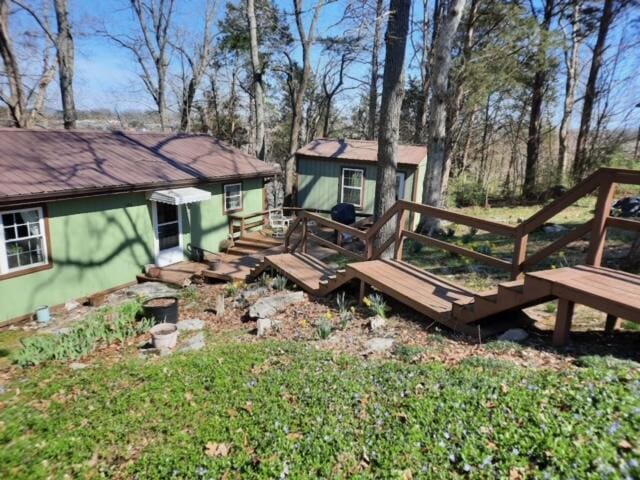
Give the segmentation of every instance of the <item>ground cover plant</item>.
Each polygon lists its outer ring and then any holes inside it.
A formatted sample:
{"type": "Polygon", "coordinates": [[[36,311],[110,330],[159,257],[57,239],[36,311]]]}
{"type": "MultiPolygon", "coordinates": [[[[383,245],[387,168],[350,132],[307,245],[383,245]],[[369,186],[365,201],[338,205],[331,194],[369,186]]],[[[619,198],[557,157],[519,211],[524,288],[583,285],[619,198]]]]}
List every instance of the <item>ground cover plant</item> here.
{"type": "Polygon", "coordinates": [[[55,367],[37,368],[28,380],[12,386],[0,398],[0,478],[88,477],[145,478],[450,478],[631,478],[640,475],[637,459],[640,455],[640,377],[636,363],[592,358],[581,367],[559,372],[516,367],[512,364],[473,357],[453,367],[436,362],[416,364],[399,361],[371,361],[319,351],[302,344],[269,341],[245,346],[228,340],[200,352],[146,361],[133,359],[112,365],[97,365],[75,372],[55,367]]]}
{"type": "Polygon", "coordinates": [[[150,320],[138,318],[143,305],[138,301],[132,301],[117,307],[106,307],[99,310],[74,326],[68,332],[59,334],[38,335],[22,339],[22,348],[15,353],[14,360],[20,366],[32,366],[51,360],[72,360],[80,358],[92,352],[101,345],[107,345],[115,342],[121,343],[146,331],[151,325],[150,320]]]}

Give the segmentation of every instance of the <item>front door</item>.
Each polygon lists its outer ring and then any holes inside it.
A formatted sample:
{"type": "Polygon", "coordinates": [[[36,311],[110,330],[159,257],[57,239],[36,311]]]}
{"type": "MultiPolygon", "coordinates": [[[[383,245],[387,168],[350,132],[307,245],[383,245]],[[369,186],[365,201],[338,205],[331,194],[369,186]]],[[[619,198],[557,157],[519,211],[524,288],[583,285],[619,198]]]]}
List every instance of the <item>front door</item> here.
{"type": "Polygon", "coordinates": [[[161,266],[165,266],[182,261],[184,256],[183,253],[181,229],[181,214],[178,206],[168,204],[160,202],[153,202],[154,219],[156,239],[156,265],[161,266]]]}

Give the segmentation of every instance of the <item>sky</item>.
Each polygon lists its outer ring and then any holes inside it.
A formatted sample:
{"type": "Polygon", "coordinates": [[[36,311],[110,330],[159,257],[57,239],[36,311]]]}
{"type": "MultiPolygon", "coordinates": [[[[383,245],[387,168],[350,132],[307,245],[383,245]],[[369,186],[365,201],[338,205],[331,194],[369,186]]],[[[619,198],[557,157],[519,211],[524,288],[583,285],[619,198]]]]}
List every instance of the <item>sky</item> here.
{"type": "MultiPolygon", "coordinates": [[[[76,47],[76,76],[75,81],[76,103],[79,109],[107,108],[114,110],[145,110],[154,108],[151,98],[144,89],[138,75],[138,67],[131,54],[94,32],[104,26],[110,31],[124,33],[136,28],[136,22],[128,6],[129,0],[70,0],[76,47]]],[[[640,100],[640,55],[636,55],[640,49],[636,48],[633,56],[626,54],[622,55],[617,75],[626,82],[619,84],[613,97],[619,121],[640,123],[640,108],[633,108],[640,100]]],[[[187,31],[197,32],[202,29],[205,0],[177,0],[175,23],[187,31]]],[[[347,0],[331,0],[323,10],[318,27],[319,35],[327,36],[338,32],[341,26],[335,26],[342,16],[347,0]]],[[[615,46],[620,38],[631,41],[630,36],[640,36],[640,26],[631,24],[639,15],[629,15],[610,36],[610,43],[615,46]]],[[[296,36],[292,13],[292,0],[275,0],[276,4],[288,14],[291,30],[296,36]]],[[[337,107],[348,111],[356,93],[352,91],[339,99],[337,107]]],[[[369,74],[366,65],[361,65],[350,71],[351,75],[365,79],[369,74]]],[[[59,98],[55,88],[51,88],[49,104],[54,108],[59,108],[59,98]]],[[[422,14],[422,1],[413,1],[414,15],[419,19],[422,14]]],[[[305,0],[305,7],[311,9],[315,4],[315,0],[305,0]]],[[[314,64],[318,66],[319,48],[315,47],[314,64]]],[[[224,0],[219,0],[219,18],[224,10],[224,0]]],[[[21,19],[23,28],[29,28],[27,17],[21,19]]],[[[410,69],[408,75],[416,74],[415,70],[410,69]]],[[[299,57],[299,49],[292,53],[299,57]]],[[[412,55],[408,46],[408,58],[412,55]]]]}

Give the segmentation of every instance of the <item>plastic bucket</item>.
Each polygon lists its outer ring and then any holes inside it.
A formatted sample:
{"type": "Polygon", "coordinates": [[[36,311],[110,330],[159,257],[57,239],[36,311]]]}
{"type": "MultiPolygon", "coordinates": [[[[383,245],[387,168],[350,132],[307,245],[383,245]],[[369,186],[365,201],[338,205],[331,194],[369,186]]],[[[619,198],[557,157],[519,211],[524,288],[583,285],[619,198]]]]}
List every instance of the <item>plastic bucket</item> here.
{"type": "Polygon", "coordinates": [[[47,306],[40,306],[42,307],[38,307],[35,311],[36,317],[38,323],[46,324],[50,322],[51,319],[49,307],[47,306]]]}
{"type": "Polygon", "coordinates": [[[178,319],[178,301],[177,297],[168,296],[166,297],[158,297],[147,300],[143,304],[143,316],[147,318],[153,319],[155,324],[164,323],[177,323],[178,319]]]}
{"type": "Polygon", "coordinates": [[[177,325],[170,323],[161,323],[151,328],[150,332],[152,336],[154,347],[160,349],[172,349],[177,343],[178,332],[177,325]]]}

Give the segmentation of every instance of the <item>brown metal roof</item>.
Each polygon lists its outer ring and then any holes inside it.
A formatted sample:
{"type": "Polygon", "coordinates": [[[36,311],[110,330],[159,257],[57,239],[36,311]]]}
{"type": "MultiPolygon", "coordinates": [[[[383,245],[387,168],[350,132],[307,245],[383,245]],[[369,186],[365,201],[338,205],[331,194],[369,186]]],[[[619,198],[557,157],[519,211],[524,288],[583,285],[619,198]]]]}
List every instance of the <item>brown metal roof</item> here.
{"type": "MultiPolygon", "coordinates": [[[[376,141],[345,139],[316,139],[299,149],[296,153],[303,156],[331,159],[337,159],[370,162],[377,162],[378,142],[376,141]]],[[[413,145],[398,145],[398,164],[403,165],[417,166],[425,160],[427,156],[427,150],[426,146],[413,145]]]]}
{"type": "Polygon", "coordinates": [[[279,171],[278,165],[265,163],[225,143],[208,136],[199,135],[83,131],[9,129],[0,129],[0,203],[6,204],[35,200],[152,189],[157,187],[191,185],[230,179],[271,176],[279,171]]]}

